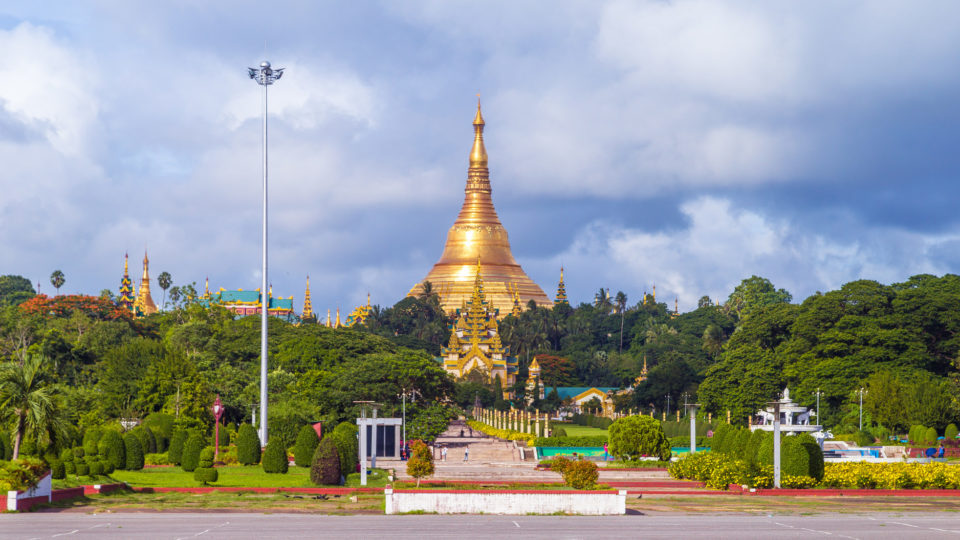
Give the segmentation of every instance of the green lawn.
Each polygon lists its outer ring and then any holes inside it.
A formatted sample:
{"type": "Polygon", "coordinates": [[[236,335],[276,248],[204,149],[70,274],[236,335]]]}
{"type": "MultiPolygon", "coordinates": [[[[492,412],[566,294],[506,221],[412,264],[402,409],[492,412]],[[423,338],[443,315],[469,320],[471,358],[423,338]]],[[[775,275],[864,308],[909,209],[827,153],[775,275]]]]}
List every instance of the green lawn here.
{"type": "Polygon", "coordinates": [[[563,424],[562,426],[568,436],[607,436],[609,432],[605,429],[603,429],[573,424],[563,424]]]}
{"type": "MultiPolygon", "coordinates": [[[[266,474],[260,466],[218,466],[219,478],[211,487],[265,487],[269,488],[290,487],[318,487],[310,481],[309,468],[290,467],[287,474],[266,474]]],[[[195,487],[200,485],[194,478],[192,473],[184,472],[180,467],[159,467],[133,471],[118,470],[107,477],[99,477],[95,480],[82,477],[78,483],[75,479],[64,481],[59,480],[55,482],[55,488],[66,487],[83,484],[124,482],[133,487],[195,487]]],[[[387,482],[387,473],[380,468],[368,472],[368,487],[383,487],[387,482]]],[[[352,473],[347,478],[346,487],[359,487],[359,473],[352,473]]]]}

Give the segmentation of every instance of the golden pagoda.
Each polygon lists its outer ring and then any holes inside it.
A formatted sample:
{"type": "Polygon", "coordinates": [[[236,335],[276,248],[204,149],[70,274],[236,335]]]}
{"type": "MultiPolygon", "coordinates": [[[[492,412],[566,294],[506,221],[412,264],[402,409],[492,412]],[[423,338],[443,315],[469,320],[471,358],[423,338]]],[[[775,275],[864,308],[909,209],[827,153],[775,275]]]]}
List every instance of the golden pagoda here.
{"type": "Polygon", "coordinates": [[[532,404],[534,400],[544,400],[545,390],[544,386],[540,382],[540,374],[541,370],[538,362],[536,356],[528,367],[528,376],[526,384],[526,400],[528,406],[532,404]]]}
{"type": "Polygon", "coordinates": [[[525,306],[532,300],[542,307],[551,307],[552,303],[539,286],[528,277],[512,255],[507,232],[499,220],[492,202],[487,156],[483,139],[484,122],[478,100],[477,110],[474,122],[474,141],[470,155],[464,202],[456,221],[449,230],[442,255],[424,279],[411,289],[407,296],[418,296],[423,290],[423,283],[429,281],[435,291],[439,292],[441,306],[448,312],[452,312],[472,296],[473,267],[478,260],[483,264],[487,301],[491,307],[505,314],[511,311],[514,303],[514,290],[518,293],[521,305],[525,306]]]}
{"type": "Polygon", "coordinates": [[[561,267],[560,274],[560,280],[558,284],[556,296],[554,303],[554,305],[567,304],[569,306],[565,289],[564,274],[564,269],[565,268],[561,267]]]}
{"type": "Polygon", "coordinates": [[[462,309],[458,309],[448,345],[441,349],[444,370],[457,378],[464,378],[472,371],[477,370],[488,382],[499,376],[503,389],[515,384],[518,367],[518,360],[509,356],[509,347],[504,347],[500,339],[498,325],[495,313],[486,300],[484,282],[480,263],[477,263],[471,296],[462,309]]]}
{"type": "Polygon", "coordinates": [[[134,294],[133,283],[129,276],[128,263],[128,256],[125,252],[124,263],[124,272],[121,281],[117,303],[120,307],[127,310],[134,311],[134,305],[136,300],[134,294]]]}
{"type": "Polygon", "coordinates": [[[159,310],[151,297],[150,288],[150,281],[148,269],[149,263],[148,257],[146,251],[143,261],[143,272],[137,298],[134,304],[134,310],[141,315],[147,315],[155,313],[159,310]]]}

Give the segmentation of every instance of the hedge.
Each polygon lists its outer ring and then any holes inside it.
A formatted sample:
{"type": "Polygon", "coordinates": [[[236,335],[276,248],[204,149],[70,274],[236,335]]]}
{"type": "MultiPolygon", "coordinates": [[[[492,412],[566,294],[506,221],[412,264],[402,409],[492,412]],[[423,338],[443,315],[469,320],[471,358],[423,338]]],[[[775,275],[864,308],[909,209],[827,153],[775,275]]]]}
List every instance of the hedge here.
{"type": "Polygon", "coordinates": [[[149,453],[156,453],[156,441],[152,431],[147,427],[141,425],[130,431],[139,439],[144,454],[149,453]]]}
{"type": "Polygon", "coordinates": [[[310,425],[304,425],[298,434],[293,450],[295,464],[300,467],[312,467],[312,462],[320,441],[314,428],[310,425]]]}
{"type": "Polygon", "coordinates": [[[874,435],[867,429],[857,431],[854,435],[854,442],[859,446],[869,446],[873,444],[876,440],[874,435]]]}
{"type": "Polygon", "coordinates": [[[587,414],[575,415],[571,418],[571,422],[578,425],[603,429],[608,429],[613,422],[614,421],[609,418],[587,414]]]}
{"type": "MultiPolygon", "coordinates": [[[[689,447],[690,445],[689,436],[676,436],[668,438],[671,447],[689,447]]],[[[713,451],[713,447],[711,446],[712,438],[704,437],[697,437],[696,442],[697,448],[711,448],[713,451]]]]}
{"type": "Polygon", "coordinates": [[[180,465],[184,446],[188,436],[187,432],[183,430],[176,430],[171,437],[168,452],[168,458],[170,462],[176,465],[180,465]]]}
{"type": "Polygon", "coordinates": [[[66,473],[64,463],[58,459],[54,459],[49,462],[51,473],[53,479],[63,479],[66,477],[66,473]]]}
{"type": "Polygon", "coordinates": [[[319,485],[339,485],[341,477],[340,457],[339,457],[336,444],[332,437],[328,436],[322,439],[316,447],[311,459],[310,477],[312,482],[319,485]]]}
{"type": "Polygon", "coordinates": [[[126,465],[126,453],[123,439],[119,432],[111,429],[104,432],[98,444],[98,452],[101,457],[112,464],[114,468],[124,468],[126,465]]]}
{"type": "Polygon", "coordinates": [[[253,426],[245,423],[239,427],[237,439],[237,452],[239,464],[248,465],[254,465],[260,463],[261,457],[261,442],[257,433],[253,426]]]}
{"type": "Polygon", "coordinates": [[[468,420],[467,423],[470,427],[485,434],[502,439],[509,440],[514,440],[527,441],[530,445],[537,437],[532,434],[523,433],[511,430],[500,429],[472,420],[468,420]]]}
{"type": "Polygon", "coordinates": [[[90,472],[89,466],[84,462],[77,462],[75,468],[77,476],[89,476],[90,472]]]}
{"type": "Polygon", "coordinates": [[[282,441],[278,436],[270,439],[263,453],[262,466],[265,473],[279,473],[283,474],[287,473],[289,464],[287,454],[282,441]]]}
{"type": "Polygon", "coordinates": [[[565,437],[554,437],[538,437],[533,440],[531,446],[542,447],[601,447],[608,443],[608,436],[587,436],[565,437]]]}
{"type": "Polygon", "coordinates": [[[63,462],[65,470],[65,475],[75,475],[77,472],[76,463],[72,461],[67,462],[63,462]]]}
{"type": "Polygon", "coordinates": [[[83,436],[82,445],[85,455],[97,455],[98,450],[97,445],[102,434],[102,431],[98,428],[88,428],[83,436]]]}
{"type": "Polygon", "coordinates": [[[180,465],[183,470],[187,472],[193,472],[199,466],[200,454],[205,445],[202,437],[198,434],[193,434],[186,441],[181,457],[181,461],[180,465]]]}
{"type": "Polygon", "coordinates": [[[142,426],[150,428],[154,435],[156,440],[156,452],[162,453],[168,451],[170,442],[174,432],[175,416],[164,413],[151,413],[145,418],[141,424],[142,426]]]}
{"type": "Polygon", "coordinates": [[[139,439],[133,433],[127,433],[123,438],[125,449],[125,464],[124,468],[127,470],[141,470],[144,466],[144,453],[139,439]]]}

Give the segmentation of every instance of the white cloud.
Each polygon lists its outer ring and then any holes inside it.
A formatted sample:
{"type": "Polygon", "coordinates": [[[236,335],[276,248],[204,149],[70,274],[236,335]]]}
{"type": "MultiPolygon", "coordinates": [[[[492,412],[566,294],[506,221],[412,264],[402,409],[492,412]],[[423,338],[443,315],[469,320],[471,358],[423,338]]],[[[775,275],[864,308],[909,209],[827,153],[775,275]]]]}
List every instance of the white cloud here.
{"type": "Polygon", "coordinates": [[[70,45],[59,41],[50,29],[24,22],[10,30],[0,30],[0,50],[5,52],[0,68],[0,107],[25,124],[43,133],[53,147],[64,154],[79,155],[90,148],[89,139],[96,123],[100,106],[96,94],[99,83],[98,65],[89,58],[73,49],[70,45]]]}
{"type": "Polygon", "coordinates": [[[885,283],[900,282],[910,275],[921,273],[943,274],[947,270],[935,255],[939,247],[957,241],[960,235],[930,236],[892,229],[865,229],[860,240],[846,242],[833,240],[821,234],[798,229],[794,224],[753,211],[735,208],[728,199],[701,197],[682,204],[680,209],[689,222],[685,228],[651,233],[597,222],[581,231],[570,248],[551,260],[554,265],[565,264],[568,269],[568,282],[581,283],[582,287],[571,292],[585,299],[599,286],[622,288],[636,300],[656,283],[660,302],[678,296],[682,309],[694,309],[699,296],[708,295],[715,299],[725,299],[740,280],[755,274],[766,277],[778,287],[786,288],[799,301],[818,290],[831,290],[856,279],[872,279],[885,283]]]}

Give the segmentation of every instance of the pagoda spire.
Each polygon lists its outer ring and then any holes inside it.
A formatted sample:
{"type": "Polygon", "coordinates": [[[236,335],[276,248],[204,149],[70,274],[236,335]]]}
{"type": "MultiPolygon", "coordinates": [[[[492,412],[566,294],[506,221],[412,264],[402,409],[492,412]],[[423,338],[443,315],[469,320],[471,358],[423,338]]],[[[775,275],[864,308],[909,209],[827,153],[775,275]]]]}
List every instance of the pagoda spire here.
{"type": "Polygon", "coordinates": [[[124,261],[124,270],[117,300],[117,303],[121,308],[133,311],[136,299],[134,294],[133,283],[129,276],[128,259],[128,254],[125,252],[124,261]]]}
{"type": "Polygon", "coordinates": [[[326,319],[326,323],[325,326],[329,328],[333,327],[332,326],[331,319],[331,312],[329,308],[326,319]]]}
{"type": "Polygon", "coordinates": [[[340,328],[342,325],[340,317],[340,310],[338,306],[336,309],[336,319],[335,323],[334,328],[340,328]]]}
{"type": "Polygon", "coordinates": [[[135,310],[144,315],[156,313],[158,309],[152,298],[150,290],[149,261],[146,249],[143,261],[143,272],[137,298],[134,305],[135,310]]]}
{"type": "Polygon", "coordinates": [[[307,275],[306,280],[306,287],[304,297],[304,303],[302,312],[301,316],[305,318],[313,316],[312,307],[310,288],[309,275],[307,275]]]}
{"type": "Polygon", "coordinates": [[[564,269],[561,265],[560,280],[557,289],[556,298],[554,302],[554,306],[561,304],[568,304],[567,295],[566,296],[564,277],[564,269]]]}

